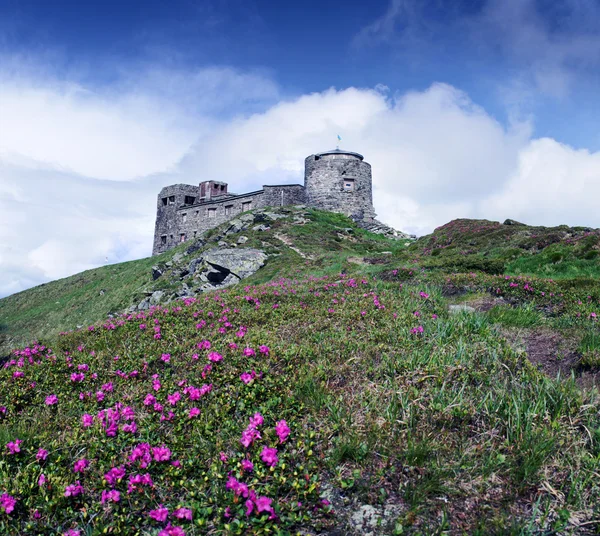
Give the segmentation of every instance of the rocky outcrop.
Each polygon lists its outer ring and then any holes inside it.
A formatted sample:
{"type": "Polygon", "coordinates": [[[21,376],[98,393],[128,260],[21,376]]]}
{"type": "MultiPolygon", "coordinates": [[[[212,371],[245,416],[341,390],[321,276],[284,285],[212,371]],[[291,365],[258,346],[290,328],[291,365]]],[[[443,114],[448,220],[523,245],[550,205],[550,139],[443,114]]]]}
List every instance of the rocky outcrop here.
{"type": "Polygon", "coordinates": [[[396,239],[403,239],[416,238],[416,236],[405,233],[392,228],[375,219],[369,221],[365,220],[355,220],[356,225],[360,227],[373,233],[382,235],[387,238],[396,239]]]}

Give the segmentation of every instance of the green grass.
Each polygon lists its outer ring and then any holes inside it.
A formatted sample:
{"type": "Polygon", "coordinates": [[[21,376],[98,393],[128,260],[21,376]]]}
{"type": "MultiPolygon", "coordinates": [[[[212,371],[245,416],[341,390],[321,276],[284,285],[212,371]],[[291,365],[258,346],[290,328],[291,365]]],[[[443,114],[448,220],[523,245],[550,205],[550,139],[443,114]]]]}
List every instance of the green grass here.
{"type": "Polygon", "coordinates": [[[518,307],[498,306],[493,307],[488,313],[489,318],[491,322],[503,325],[503,326],[521,328],[532,328],[540,326],[544,323],[544,318],[543,314],[530,304],[518,307]]]}

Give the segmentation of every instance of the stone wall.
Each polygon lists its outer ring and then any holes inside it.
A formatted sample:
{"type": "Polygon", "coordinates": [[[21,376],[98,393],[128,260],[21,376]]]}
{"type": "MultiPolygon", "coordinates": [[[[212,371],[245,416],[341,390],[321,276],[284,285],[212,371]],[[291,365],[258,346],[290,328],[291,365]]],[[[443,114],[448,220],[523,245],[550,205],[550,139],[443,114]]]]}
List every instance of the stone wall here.
{"type": "Polygon", "coordinates": [[[362,220],[369,221],[375,218],[372,197],[372,183],[371,166],[360,158],[349,154],[333,154],[324,156],[312,155],[305,159],[305,178],[306,202],[308,206],[325,210],[342,213],[356,220],[362,220]],[[351,189],[344,186],[348,184],[352,184],[351,189]]]}
{"type": "MultiPolygon", "coordinates": [[[[182,201],[180,205],[175,207],[162,205],[162,199],[166,195],[172,195],[170,188],[178,188],[185,185],[178,185],[164,188],[159,195],[158,203],[157,222],[154,241],[153,255],[163,252],[181,243],[201,236],[204,232],[230,220],[240,213],[262,207],[300,204],[305,202],[304,186],[298,185],[264,186],[262,190],[245,194],[223,196],[210,201],[183,206],[183,195],[189,195],[190,190],[182,191],[176,190],[181,197],[182,201]]],[[[191,186],[187,188],[194,189],[197,195],[198,187],[191,186]]]]}

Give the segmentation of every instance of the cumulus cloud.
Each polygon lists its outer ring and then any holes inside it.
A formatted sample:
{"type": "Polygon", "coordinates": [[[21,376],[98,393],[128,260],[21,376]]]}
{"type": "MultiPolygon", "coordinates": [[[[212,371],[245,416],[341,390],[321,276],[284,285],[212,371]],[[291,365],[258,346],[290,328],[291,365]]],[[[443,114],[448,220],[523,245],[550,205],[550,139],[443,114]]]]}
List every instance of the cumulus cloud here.
{"type": "MultiPolygon", "coordinates": [[[[212,90],[215,110],[223,105],[215,93],[223,93],[224,102],[244,101],[244,79],[254,84],[253,99],[263,99],[262,109],[249,114],[211,114],[199,94],[197,108],[186,104],[194,95],[171,99],[169,90],[155,83],[146,86],[123,81],[117,96],[114,87],[102,92],[79,84],[74,93],[65,92],[65,85],[20,79],[21,99],[11,83],[0,85],[0,115],[5,113],[6,94],[22,114],[11,116],[11,127],[21,129],[16,141],[5,135],[0,138],[0,287],[0,296],[105,263],[139,258],[150,254],[157,194],[163,185],[184,182],[195,184],[204,179],[226,180],[232,191],[244,192],[265,184],[303,182],[303,158],[312,153],[332,148],[339,133],[342,147],[361,152],[373,166],[374,204],[381,220],[399,229],[420,234],[457,217],[515,218],[530,223],[600,226],[600,215],[592,206],[599,193],[600,154],[574,149],[550,139],[533,139],[530,123],[501,124],[456,87],[437,83],[423,91],[394,95],[386,88],[329,90],[284,99],[273,81],[245,73],[219,72],[212,90]],[[127,103],[154,102],[152,109],[127,103]],[[98,128],[102,134],[87,132],[98,128]]],[[[196,76],[192,72],[190,85],[201,92],[196,76]]]]}

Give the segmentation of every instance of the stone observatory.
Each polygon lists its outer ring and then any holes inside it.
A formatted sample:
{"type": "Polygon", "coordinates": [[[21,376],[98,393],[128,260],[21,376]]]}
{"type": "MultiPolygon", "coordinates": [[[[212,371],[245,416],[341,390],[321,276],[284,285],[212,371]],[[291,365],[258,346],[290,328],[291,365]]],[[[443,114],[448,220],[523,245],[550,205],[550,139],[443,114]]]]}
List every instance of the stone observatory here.
{"type": "Polygon", "coordinates": [[[404,238],[408,236],[395,230],[376,220],[373,206],[371,165],[366,162],[361,154],[337,148],[333,150],[311,155],[305,159],[304,184],[265,185],[259,190],[240,194],[229,192],[227,183],[210,180],[201,181],[198,186],[183,184],[167,186],[160,191],[157,201],[157,212],[153,248],[153,255],[161,253],[184,242],[198,238],[206,231],[235,218],[241,213],[259,208],[303,204],[309,207],[345,214],[365,229],[394,238],[404,238]]]}
{"type": "Polygon", "coordinates": [[[360,153],[336,149],[309,156],[305,160],[305,176],[304,185],[307,205],[319,209],[342,213],[357,221],[373,221],[375,217],[372,194],[372,176],[371,165],[366,162],[360,153]]]}

